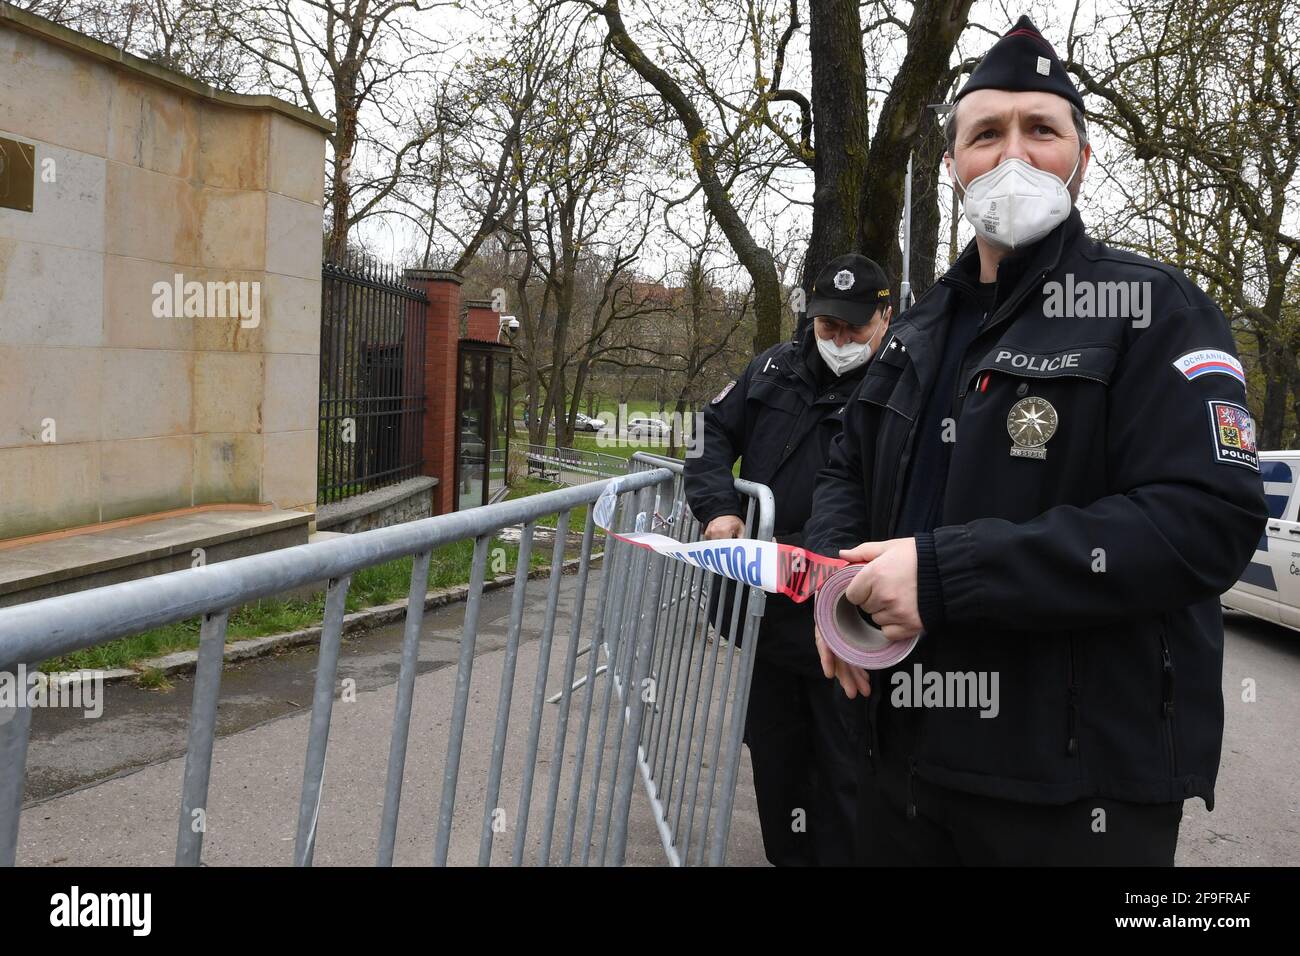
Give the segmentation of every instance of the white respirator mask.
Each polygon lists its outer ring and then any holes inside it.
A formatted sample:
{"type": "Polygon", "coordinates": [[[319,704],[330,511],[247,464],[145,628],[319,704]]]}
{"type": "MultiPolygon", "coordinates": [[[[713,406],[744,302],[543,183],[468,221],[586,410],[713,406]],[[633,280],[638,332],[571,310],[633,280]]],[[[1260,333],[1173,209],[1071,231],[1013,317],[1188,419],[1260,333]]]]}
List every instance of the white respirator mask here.
{"type": "Polygon", "coordinates": [[[1019,158],[1007,159],[990,171],[975,178],[967,185],[962,184],[953,165],[953,176],[963,191],[963,211],[965,217],[985,240],[1002,248],[1013,250],[1037,242],[1068,217],[1072,203],[1067,187],[1077,171],[1082,157],[1082,151],[1065,183],[1052,173],[1038,168],[1019,158]]]}
{"type": "Polygon", "coordinates": [[[872,350],[870,342],[859,343],[849,342],[842,346],[836,345],[833,340],[819,337],[813,331],[819,353],[833,374],[840,376],[861,366],[871,358],[872,350]]]}

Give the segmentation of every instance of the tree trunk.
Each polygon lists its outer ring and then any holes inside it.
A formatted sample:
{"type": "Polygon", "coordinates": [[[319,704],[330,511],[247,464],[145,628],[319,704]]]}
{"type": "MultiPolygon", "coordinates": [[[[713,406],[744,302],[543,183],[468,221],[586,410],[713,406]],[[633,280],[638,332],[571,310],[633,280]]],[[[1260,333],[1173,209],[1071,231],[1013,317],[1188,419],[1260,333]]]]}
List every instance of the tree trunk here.
{"type": "Polygon", "coordinates": [[[709,211],[725,234],[737,259],[749,275],[753,284],[755,323],[753,348],[755,355],[780,342],[781,334],[782,292],[772,252],[757,242],[730,197],[719,175],[709,140],[709,133],[693,103],[673,76],[652,62],[628,32],[622,20],[618,0],[607,0],[602,12],[607,25],[609,40],[625,62],[653,87],[665,103],[669,105],[684,129],[697,177],[703,191],[709,211]]]}
{"type": "Polygon", "coordinates": [[[812,228],[804,264],[803,289],[811,295],[813,280],[831,259],[860,249],[859,213],[866,176],[869,146],[868,105],[858,0],[809,0],[811,99],[814,122],[814,184],[812,228]]]}
{"type": "Polygon", "coordinates": [[[1264,393],[1257,430],[1257,446],[1261,449],[1277,449],[1282,447],[1283,428],[1287,409],[1287,397],[1291,377],[1286,367],[1286,358],[1280,345],[1263,329],[1257,326],[1255,330],[1259,349],[1259,365],[1264,377],[1264,393]]]}
{"type": "Polygon", "coordinates": [[[948,70],[948,62],[957,38],[965,26],[972,0],[920,0],[914,10],[908,33],[908,51],[885,100],[869,152],[861,215],[862,253],[882,264],[896,282],[901,270],[901,252],[898,240],[908,156],[922,131],[931,95],[948,70]]]}

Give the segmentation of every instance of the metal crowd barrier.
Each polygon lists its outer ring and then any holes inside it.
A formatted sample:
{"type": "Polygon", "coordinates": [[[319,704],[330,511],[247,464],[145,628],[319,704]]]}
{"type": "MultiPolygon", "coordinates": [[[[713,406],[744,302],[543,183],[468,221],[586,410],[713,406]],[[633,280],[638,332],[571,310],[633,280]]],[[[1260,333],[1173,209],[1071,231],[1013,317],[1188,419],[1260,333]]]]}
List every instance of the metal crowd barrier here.
{"type": "Polygon", "coordinates": [[[550,480],[564,484],[574,484],[595,479],[611,477],[622,473],[627,466],[626,460],[618,456],[567,447],[553,447],[528,443],[523,445],[530,474],[540,473],[543,478],[555,477],[550,480]],[[564,476],[570,472],[568,480],[564,476]]]}
{"type": "MultiPolygon", "coordinates": [[[[762,592],[752,592],[745,621],[724,621],[719,607],[710,640],[704,616],[707,573],[606,537],[596,603],[589,607],[587,593],[596,535],[592,506],[609,482],[605,480],[381,529],[0,609],[0,669],[12,669],[176,621],[199,617],[202,622],[180,799],[176,865],[200,864],[205,830],[191,824],[207,808],[228,616],[242,604],[321,581],[328,581],[293,855],[295,865],[312,865],[348,588],[356,571],[409,555],[414,557],[378,837],[378,864],[392,865],[403,784],[431,550],[458,540],[473,539],[474,549],[431,858],[435,866],[447,864],[454,822],[478,819],[474,809],[456,805],[464,786],[461,756],[466,743],[486,749],[487,726],[466,726],[488,550],[494,531],[523,524],[486,780],[480,830],[478,863],[492,863],[495,816],[507,801],[501,792],[505,751],[524,744],[510,863],[619,865],[625,862],[635,776],[643,778],[669,863],[724,863],[762,592]],[[534,530],[549,515],[557,515],[544,617],[524,623],[524,614],[534,530]],[[568,638],[562,659],[554,655],[570,511],[588,505],[573,586],[568,638]],[[523,639],[535,635],[538,645],[526,739],[510,732],[511,703],[523,639]],[[552,750],[544,789],[538,775],[538,757],[544,736],[552,750]],[[544,708],[547,686],[558,680],[555,710],[544,708]],[[743,651],[729,639],[743,623],[743,651]],[[575,680],[579,658],[585,657],[586,677],[575,680]]],[[[682,501],[680,462],[639,453],[622,479],[612,529],[630,531],[639,521],[686,541],[701,531],[682,501]]],[[[0,718],[0,865],[15,864],[32,708],[20,705],[0,718]]],[[[737,488],[748,499],[747,532],[770,538],[774,510],[768,488],[738,481],[737,488]]]]}
{"type": "MultiPolygon", "coordinates": [[[[747,601],[709,602],[710,587],[718,577],[712,572],[679,562],[659,559],[653,575],[644,579],[661,623],[652,629],[648,674],[639,655],[632,686],[642,688],[642,724],[636,756],[668,860],[673,865],[701,864],[721,865],[725,862],[759,622],[766,597],[760,589],[750,587],[747,601]]],[[[634,475],[666,468],[674,473],[671,510],[655,513],[653,529],[682,541],[698,540],[704,531],[684,502],[683,461],[638,451],[628,463],[634,475]]],[[[775,502],[768,487],[737,478],[734,485],[745,503],[745,537],[772,540],[775,502]]],[[[620,671],[614,687],[625,687],[620,671]]],[[[632,581],[642,580],[633,567],[632,581]]]]}

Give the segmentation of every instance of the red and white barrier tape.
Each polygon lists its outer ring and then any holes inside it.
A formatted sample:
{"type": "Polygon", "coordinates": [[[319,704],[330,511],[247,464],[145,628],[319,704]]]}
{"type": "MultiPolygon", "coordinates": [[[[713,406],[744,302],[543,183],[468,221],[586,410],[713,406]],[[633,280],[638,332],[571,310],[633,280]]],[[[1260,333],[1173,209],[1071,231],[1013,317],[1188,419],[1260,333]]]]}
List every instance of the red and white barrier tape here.
{"type": "MultiPolygon", "coordinates": [[[[904,641],[890,641],[845,599],[843,594],[861,566],[839,559],[826,557],[796,546],[745,538],[682,542],[647,529],[652,517],[640,512],[635,519],[636,531],[621,534],[608,528],[616,508],[620,481],[614,478],[596,503],[592,522],[615,538],[770,593],[781,594],[800,604],[816,593],[815,620],[830,650],[843,661],[875,671],[900,662],[911,652],[919,637],[904,641]]],[[[661,523],[670,525],[678,518],[654,516],[661,523]]]]}

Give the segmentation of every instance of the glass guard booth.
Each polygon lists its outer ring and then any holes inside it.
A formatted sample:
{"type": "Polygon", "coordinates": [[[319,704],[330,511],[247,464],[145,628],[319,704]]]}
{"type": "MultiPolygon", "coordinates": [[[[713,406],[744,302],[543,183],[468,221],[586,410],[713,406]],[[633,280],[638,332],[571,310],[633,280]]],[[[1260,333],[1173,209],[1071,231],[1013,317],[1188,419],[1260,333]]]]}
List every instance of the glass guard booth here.
{"type": "Polygon", "coordinates": [[[456,483],[457,487],[457,511],[487,504],[505,494],[509,428],[510,400],[511,346],[461,338],[458,344],[456,483]]]}

